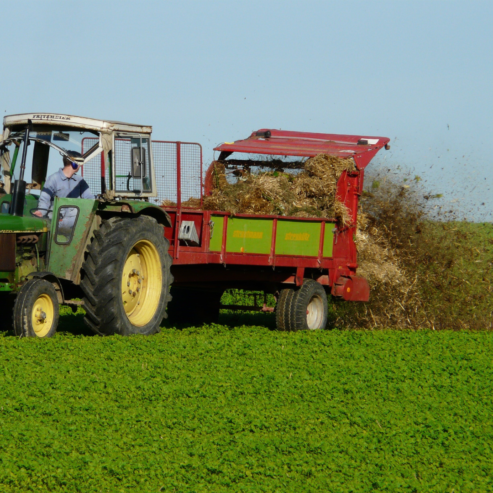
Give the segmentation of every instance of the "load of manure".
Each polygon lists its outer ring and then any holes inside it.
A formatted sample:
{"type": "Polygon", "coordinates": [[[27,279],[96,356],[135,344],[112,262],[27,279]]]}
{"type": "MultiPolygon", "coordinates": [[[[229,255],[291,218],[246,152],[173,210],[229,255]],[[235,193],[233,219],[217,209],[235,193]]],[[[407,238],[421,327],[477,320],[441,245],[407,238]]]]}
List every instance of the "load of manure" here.
{"type": "Polygon", "coordinates": [[[255,173],[247,166],[231,170],[227,162],[213,162],[213,183],[211,194],[204,198],[204,209],[229,212],[233,214],[245,213],[252,214],[270,214],[299,217],[337,218],[343,225],[348,225],[351,220],[348,209],[336,198],[337,181],[343,172],[355,170],[353,158],[341,158],[320,154],[303,162],[287,163],[277,160],[265,163],[255,163],[262,170],[255,173]],[[289,173],[284,170],[291,168],[300,168],[298,173],[289,173]]]}

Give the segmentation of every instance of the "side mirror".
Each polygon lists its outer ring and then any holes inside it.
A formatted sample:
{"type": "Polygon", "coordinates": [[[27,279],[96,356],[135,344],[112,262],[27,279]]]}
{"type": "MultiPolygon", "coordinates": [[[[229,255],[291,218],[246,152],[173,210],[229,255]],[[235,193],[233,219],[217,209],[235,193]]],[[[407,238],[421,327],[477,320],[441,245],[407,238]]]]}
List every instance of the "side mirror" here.
{"type": "Polygon", "coordinates": [[[132,162],[131,170],[131,174],[132,178],[142,178],[146,176],[146,149],[142,147],[136,147],[131,149],[131,164],[132,162]]]}

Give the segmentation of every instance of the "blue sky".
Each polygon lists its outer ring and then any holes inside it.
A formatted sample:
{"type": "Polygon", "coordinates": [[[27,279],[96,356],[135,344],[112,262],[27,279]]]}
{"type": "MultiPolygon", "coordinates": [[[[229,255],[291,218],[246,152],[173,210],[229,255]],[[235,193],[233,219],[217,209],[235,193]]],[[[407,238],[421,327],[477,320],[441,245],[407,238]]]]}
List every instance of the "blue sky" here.
{"type": "Polygon", "coordinates": [[[155,138],[201,142],[206,160],[211,160],[214,145],[248,136],[252,130],[264,127],[292,130],[390,136],[392,149],[380,155],[374,165],[403,166],[418,174],[433,193],[444,193],[443,203],[452,201],[469,219],[493,220],[493,173],[489,142],[493,133],[492,115],[493,103],[493,2],[415,1],[219,1],[54,1],[0,1],[4,21],[0,36],[5,71],[0,83],[3,115],[24,112],[56,112],[153,125],[155,138]]]}

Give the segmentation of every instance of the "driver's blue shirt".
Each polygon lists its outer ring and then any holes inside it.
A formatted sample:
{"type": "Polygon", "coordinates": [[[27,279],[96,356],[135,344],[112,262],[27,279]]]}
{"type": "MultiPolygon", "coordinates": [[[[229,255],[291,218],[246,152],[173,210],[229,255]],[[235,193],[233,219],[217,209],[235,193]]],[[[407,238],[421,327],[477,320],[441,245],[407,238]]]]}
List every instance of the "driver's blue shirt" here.
{"type": "MultiPolygon", "coordinates": [[[[76,174],[69,178],[63,173],[62,167],[59,171],[48,177],[41,192],[38,207],[40,209],[52,210],[55,196],[62,198],[72,198],[95,199],[94,195],[91,192],[87,183],[83,178],[76,174]]],[[[45,211],[43,215],[47,215],[45,211]]]]}

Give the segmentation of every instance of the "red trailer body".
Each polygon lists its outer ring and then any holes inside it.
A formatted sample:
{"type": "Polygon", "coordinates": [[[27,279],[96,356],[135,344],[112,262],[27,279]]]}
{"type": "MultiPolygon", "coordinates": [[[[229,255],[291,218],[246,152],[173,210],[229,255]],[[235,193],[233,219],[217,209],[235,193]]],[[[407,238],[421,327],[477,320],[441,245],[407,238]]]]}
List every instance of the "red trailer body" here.
{"type": "MultiPolygon", "coordinates": [[[[352,157],[356,165],[355,171],[342,173],[337,186],[337,197],[350,211],[352,223],[344,228],[333,219],[237,214],[184,207],[182,203],[190,198],[200,188],[200,204],[211,189],[211,166],[202,181],[202,153],[199,144],[174,142],[153,141],[155,168],[160,170],[159,146],[166,150],[162,155],[168,154],[167,169],[176,168],[176,206],[163,207],[170,216],[172,225],[165,229],[165,236],[170,242],[170,254],[173,258],[172,273],[174,277],[173,286],[206,290],[221,290],[229,288],[255,289],[275,293],[290,285],[301,286],[306,279],[315,280],[333,295],[352,301],[366,301],[369,297],[369,287],[365,279],[357,276],[357,252],[353,237],[357,223],[358,201],[363,189],[364,169],[382,147],[388,148],[389,138],[284,131],[261,129],[246,139],[222,144],[214,149],[219,152],[219,160],[224,161],[235,152],[262,155],[312,157],[322,153],[339,157],[352,157]],[[287,238],[298,238],[297,234],[285,233],[290,226],[297,231],[305,229],[314,233],[300,238],[311,238],[303,246],[303,254],[292,253],[289,246],[281,244],[287,238]],[[241,225],[242,230],[233,232],[248,245],[248,237],[262,234],[263,246],[257,251],[249,247],[239,247],[228,228],[232,223],[241,225]],[[194,244],[179,239],[179,227],[185,221],[193,221],[199,241],[194,244]],[[262,233],[249,232],[248,220],[254,220],[253,224],[264,229],[262,233]],[[190,183],[190,176],[200,182],[193,193],[190,183]],[[189,164],[196,170],[191,176],[189,164]],[[196,159],[200,154],[200,165],[196,159]],[[269,249],[265,241],[271,242],[269,249]],[[279,238],[280,229],[284,236],[279,238]],[[196,157],[190,161],[191,154],[196,157]]],[[[171,179],[165,172],[165,179],[171,179]]]]}

